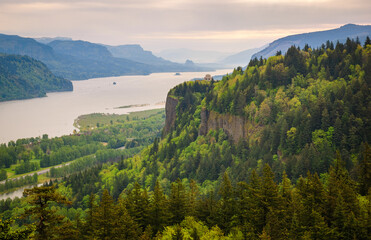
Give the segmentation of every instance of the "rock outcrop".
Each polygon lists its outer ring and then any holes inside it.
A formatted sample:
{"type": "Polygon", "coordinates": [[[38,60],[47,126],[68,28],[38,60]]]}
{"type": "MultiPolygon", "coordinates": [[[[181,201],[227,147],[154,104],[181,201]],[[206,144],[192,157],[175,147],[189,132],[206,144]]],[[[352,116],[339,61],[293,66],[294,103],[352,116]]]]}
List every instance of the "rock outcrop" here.
{"type": "MultiPolygon", "coordinates": [[[[247,139],[251,135],[255,135],[260,130],[260,126],[255,126],[248,122],[245,118],[241,116],[237,116],[229,114],[221,114],[214,111],[209,111],[204,108],[201,111],[201,121],[199,131],[199,135],[206,135],[210,130],[214,130],[223,129],[227,135],[229,139],[236,143],[241,139],[247,139]]],[[[176,108],[179,101],[174,97],[168,95],[165,108],[166,114],[165,126],[163,130],[163,136],[167,135],[174,126],[176,118],[176,108]]]]}
{"type": "Polygon", "coordinates": [[[178,103],[178,99],[175,98],[168,95],[166,101],[165,110],[166,114],[165,125],[163,131],[163,136],[167,135],[170,131],[173,126],[174,126],[176,118],[176,107],[178,103]]]}
{"type": "Polygon", "coordinates": [[[209,111],[205,109],[202,109],[201,114],[201,122],[199,132],[200,135],[205,135],[211,130],[216,130],[222,128],[231,140],[238,142],[242,138],[247,138],[247,130],[246,121],[243,117],[227,114],[220,114],[213,111],[209,111]]]}

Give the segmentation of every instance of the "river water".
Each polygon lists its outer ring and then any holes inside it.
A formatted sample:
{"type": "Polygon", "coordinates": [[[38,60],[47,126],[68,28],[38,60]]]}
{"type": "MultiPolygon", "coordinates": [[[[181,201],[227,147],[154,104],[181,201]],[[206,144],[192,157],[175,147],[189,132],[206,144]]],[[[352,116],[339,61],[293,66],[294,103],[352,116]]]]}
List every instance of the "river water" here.
{"type": "MultiPolygon", "coordinates": [[[[30,185],[18,188],[17,190],[7,193],[4,193],[0,194],[0,201],[2,200],[6,200],[8,198],[14,199],[16,197],[20,198],[23,197],[23,193],[24,189],[28,189],[32,188],[36,186],[36,184],[34,185],[30,185]]],[[[37,186],[42,186],[42,184],[38,184],[37,186]]]]}
{"type": "Polygon", "coordinates": [[[24,100],[9,101],[0,103],[0,143],[4,143],[21,138],[36,137],[46,133],[51,137],[64,135],[72,133],[74,129],[73,124],[74,120],[80,115],[92,113],[113,113],[122,114],[134,111],[138,111],[156,108],[163,108],[167,93],[171,88],[180,83],[196,78],[204,77],[207,73],[214,75],[221,75],[232,71],[224,69],[213,72],[187,72],[177,76],[173,73],[156,73],[144,76],[127,76],[98,78],[81,81],[73,81],[74,92],[70,92],[48,93],[47,97],[24,100]],[[121,106],[136,105],[138,104],[149,104],[149,106],[117,109],[121,106]]]}

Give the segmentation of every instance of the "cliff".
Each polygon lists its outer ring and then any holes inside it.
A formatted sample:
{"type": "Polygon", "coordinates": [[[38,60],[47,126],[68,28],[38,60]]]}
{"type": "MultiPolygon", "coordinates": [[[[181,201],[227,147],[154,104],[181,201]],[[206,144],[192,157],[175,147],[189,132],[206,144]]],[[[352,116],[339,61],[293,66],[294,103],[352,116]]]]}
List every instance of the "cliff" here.
{"type": "Polygon", "coordinates": [[[163,131],[163,136],[167,135],[170,131],[170,130],[174,125],[176,118],[176,107],[178,103],[178,99],[175,98],[168,95],[166,100],[165,111],[166,115],[165,124],[163,131]]]}
{"type": "Polygon", "coordinates": [[[202,109],[201,114],[201,122],[199,130],[199,135],[205,135],[211,130],[216,130],[222,128],[228,136],[233,142],[238,142],[242,138],[247,138],[248,133],[247,132],[247,125],[246,121],[243,117],[227,114],[220,114],[214,111],[209,111],[205,109],[202,109]]]}

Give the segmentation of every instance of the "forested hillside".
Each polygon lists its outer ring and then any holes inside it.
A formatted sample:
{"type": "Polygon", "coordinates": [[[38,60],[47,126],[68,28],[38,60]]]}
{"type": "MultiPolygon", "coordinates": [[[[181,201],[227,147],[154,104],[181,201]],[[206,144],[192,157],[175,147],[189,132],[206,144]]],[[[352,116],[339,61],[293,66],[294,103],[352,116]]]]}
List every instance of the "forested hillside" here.
{"type": "MultiPolygon", "coordinates": [[[[220,81],[190,81],[177,86],[169,92],[166,110],[166,124],[162,137],[133,157],[121,159],[118,163],[101,165],[70,175],[51,187],[42,187],[25,191],[26,199],[2,202],[0,206],[4,213],[3,218],[15,220],[11,234],[28,235],[41,239],[53,238],[82,239],[371,239],[371,151],[369,146],[371,101],[371,42],[368,37],[365,44],[348,39],[345,43],[329,43],[318,49],[291,47],[284,56],[279,53],[268,59],[252,59],[245,71],[239,67],[220,81]],[[53,200],[49,207],[35,200],[41,197],[53,200]],[[15,221],[18,212],[23,218],[15,221]],[[24,227],[16,229],[19,224],[24,227]]],[[[6,227],[11,225],[11,220],[1,223],[6,227]]]]}
{"type": "Polygon", "coordinates": [[[60,77],[56,77],[43,63],[27,56],[0,54],[0,101],[4,101],[17,99],[21,99],[46,96],[46,92],[65,91],[72,91],[73,87],[71,81],[65,79],[60,77]]]}
{"type": "Polygon", "coordinates": [[[116,47],[104,46],[100,44],[92,43],[84,41],[76,41],[59,39],[49,42],[46,38],[47,44],[43,44],[30,38],[26,38],[14,35],[10,35],[0,34],[0,53],[26,55],[43,62],[56,75],[72,80],[82,80],[84,79],[128,75],[146,75],[154,72],[185,71],[205,71],[211,69],[194,65],[179,64],[175,63],[151,56],[151,62],[143,61],[143,58],[149,58],[145,51],[137,51],[134,58],[133,54],[129,54],[113,57],[107,48],[116,49],[116,47]],[[143,54],[145,56],[138,56],[143,54]]]}
{"type": "Polygon", "coordinates": [[[262,56],[263,58],[267,58],[271,56],[274,56],[277,51],[282,51],[284,54],[293,44],[302,48],[307,44],[315,48],[319,47],[327,41],[346,43],[345,42],[347,38],[360,39],[363,43],[368,35],[369,37],[371,33],[371,25],[365,25],[347,24],[337,28],[328,30],[313,32],[291,35],[278,39],[269,44],[270,45],[256,53],[252,56],[253,58],[262,56]]]}

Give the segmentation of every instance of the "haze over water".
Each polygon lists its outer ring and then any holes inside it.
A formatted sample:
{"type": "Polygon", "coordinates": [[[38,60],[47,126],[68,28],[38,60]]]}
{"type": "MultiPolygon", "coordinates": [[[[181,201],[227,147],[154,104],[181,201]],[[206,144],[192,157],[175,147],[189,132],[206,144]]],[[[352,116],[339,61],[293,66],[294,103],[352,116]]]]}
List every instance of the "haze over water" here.
{"type": "MultiPolygon", "coordinates": [[[[83,81],[73,81],[74,91],[70,92],[49,93],[48,97],[4,102],[0,103],[0,143],[4,143],[21,138],[36,137],[46,133],[51,137],[64,135],[72,133],[74,129],[73,124],[74,120],[80,115],[92,113],[109,113],[124,114],[129,112],[157,108],[163,108],[167,94],[170,89],[178,84],[196,77],[199,78],[205,76],[206,72],[187,72],[177,76],[172,73],[156,73],[144,76],[128,76],[112,77],[91,79],[83,81]],[[149,106],[117,109],[117,107],[136,104],[150,104],[149,106]],[[116,85],[112,84],[116,81],[116,85]]],[[[231,70],[220,70],[210,73],[213,75],[227,74],[231,70]]]]}

